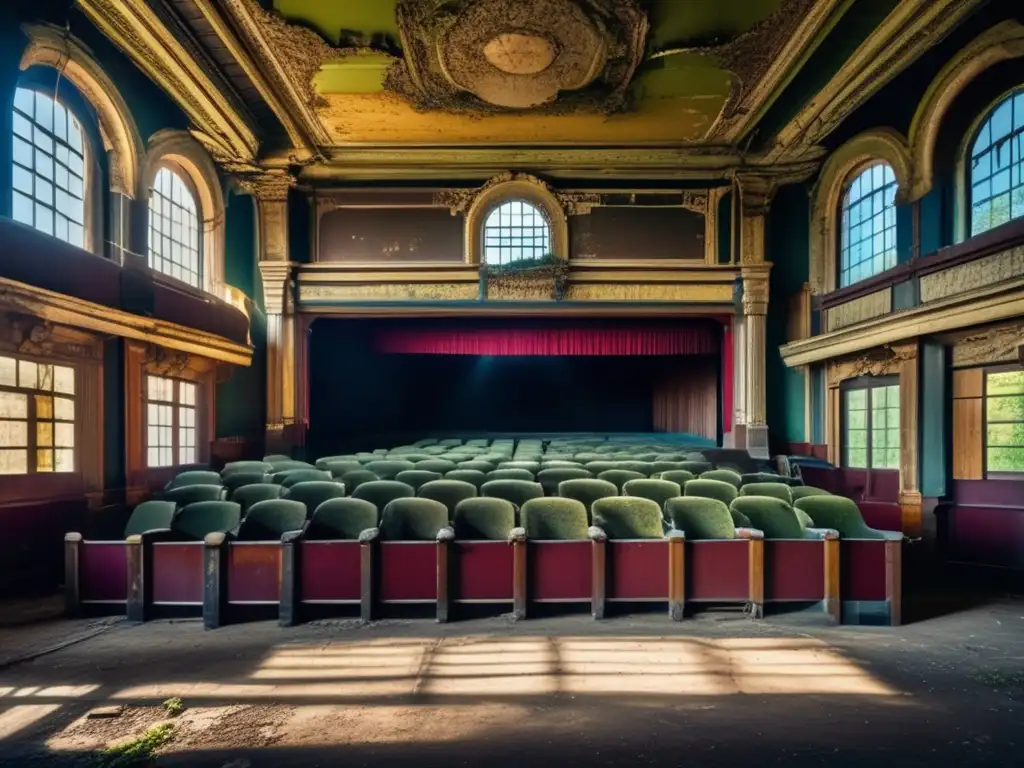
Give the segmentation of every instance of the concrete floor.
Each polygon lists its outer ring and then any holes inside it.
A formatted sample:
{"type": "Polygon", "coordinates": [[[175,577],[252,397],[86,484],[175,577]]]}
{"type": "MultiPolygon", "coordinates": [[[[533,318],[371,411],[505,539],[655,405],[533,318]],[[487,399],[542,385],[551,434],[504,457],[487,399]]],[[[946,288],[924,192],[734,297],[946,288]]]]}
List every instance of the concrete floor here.
{"type": "Polygon", "coordinates": [[[327,621],[284,630],[266,621],[205,631],[198,621],[163,621],[135,627],[124,622],[59,621],[0,631],[0,765],[86,765],[107,745],[138,736],[166,717],[160,704],[175,695],[187,706],[155,763],[160,766],[242,766],[569,765],[862,765],[1020,765],[1021,723],[1024,712],[1024,601],[1003,599],[947,616],[899,628],[829,628],[783,619],[754,622],[733,614],[706,615],[675,625],[659,614],[596,621],[580,615],[512,623],[499,617],[439,625],[426,620],[382,621],[364,628],[353,621],[327,621]],[[90,709],[117,704],[125,707],[115,719],[85,719],[90,709]]]}

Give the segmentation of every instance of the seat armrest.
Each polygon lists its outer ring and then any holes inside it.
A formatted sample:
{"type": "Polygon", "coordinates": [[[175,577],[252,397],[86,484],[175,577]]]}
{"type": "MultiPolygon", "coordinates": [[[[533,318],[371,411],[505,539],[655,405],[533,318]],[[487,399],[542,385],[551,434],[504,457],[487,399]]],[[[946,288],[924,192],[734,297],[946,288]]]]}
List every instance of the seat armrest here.
{"type": "Polygon", "coordinates": [[[165,528],[147,530],[141,534],[142,541],[146,543],[175,541],[181,538],[171,529],[165,528]]]}
{"type": "Polygon", "coordinates": [[[764,534],[761,530],[750,528],[741,527],[735,529],[736,535],[737,538],[754,540],[764,540],[764,534]]]}
{"type": "Polygon", "coordinates": [[[526,542],[526,532],[524,527],[514,527],[509,532],[507,538],[507,543],[526,542]]]}
{"type": "Polygon", "coordinates": [[[454,540],[455,536],[454,530],[450,526],[445,526],[438,530],[436,537],[436,542],[446,542],[454,540]]]}
{"type": "Polygon", "coordinates": [[[806,528],[804,538],[818,540],[837,540],[839,537],[839,532],[833,529],[817,528],[806,528]]]}
{"type": "Polygon", "coordinates": [[[65,542],[81,542],[85,539],[82,534],[78,532],[66,532],[64,539],[65,542]]]}
{"type": "Polygon", "coordinates": [[[877,532],[881,534],[881,538],[888,541],[904,541],[906,538],[902,532],[894,531],[878,530],[877,532]]]}
{"type": "Polygon", "coordinates": [[[665,537],[668,539],[680,539],[685,541],[685,535],[684,531],[678,530],[673,527],[666,532],[665,537]]]}
{"type": "Polygon", "coordinates": [[[593,525],[588,528],[588,537],[593,541],[603,542],[607,540],[607,533],[599,526],[593,525]]]}
{"type": "Polygon", "coordinates": [[[289,544],[297,542],[303,538],[305,531],[305,525],[303,529],[285,532],[282,536],[281,539],[282,544],[289,544]]]}
{"type": "Polygon", "coordinates": [[[235,531],[231,532],[215,532],[207,534],[204,539],[205,545],[209,547],[215,547],[223,545],[225,543],[232,541],[236,538],[235,531]]]}
{"type": "Polygon", "coordinates": [[[379,537],[380,529],[375,527],[363,530],[358,536],[358,540],[360,544],[375,542],[379,537]]]}

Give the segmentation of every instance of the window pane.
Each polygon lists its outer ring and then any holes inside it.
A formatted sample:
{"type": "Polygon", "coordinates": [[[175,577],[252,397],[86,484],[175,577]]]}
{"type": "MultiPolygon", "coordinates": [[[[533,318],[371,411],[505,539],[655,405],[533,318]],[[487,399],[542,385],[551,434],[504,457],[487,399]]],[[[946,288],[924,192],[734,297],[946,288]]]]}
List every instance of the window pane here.
{"type": "Polygon", "coordinates": [[[839,259],[840,287],[849,285],[896,266],[895,175],[886,163],[876,163],[860,173],[847,187],[840,210],[840,248],[839,259]]]}
{"type": "Polygon", "coordinates": [[[28,423],[25,421],[0,421],[0,448],[26,447],[28,443],[28,423]]]}
{"type": "Polygon", "coordinates": [[[1004,448],[989,448],[987,454],[987,470],[991,472],[1024,472],[1024,447],[1004,448]]]}
{"type": "Polygon", "coordinates": [[[6,475],[19,474],[26,474],[28,471],[28,452],[24,449],[19,450],[0,450],[0,474],[6,475]]]}
{"type": "Polygon", "coordinates": [[[867,432],[862,430],[851,430],[848,434],[848,445],[852,448],[864,448],[867,444],[867,432]]]}
{"type": "Polygon", "coordinates": [[[148,243],[150,265],[153,269],[181,280],[196,288],[201,284],[201,263],[198,245],[200,241],[198,219],[195,215],[196,205],[192,194],[180,177],[171,168],[161,168],[156,174],[150,194],[150,209],[148,243]]]}
{"type": "Polygon", "coordinates": [[[38,472],[53,472],[53,453],[52,449],[41,449],[37,451],[36,470],[38,472]]]}
{"type": "Polygon", "coordinates": [[[54,366],[53,371],[54,391],[67,394],[74,394],[75,390],[75,373],[73,368],[61,366],[54,366]]]}
{"type": "Polygon", "coordinates": [[[506,201],[491,212],[485,220],[484,233],[485,248],[484,257],[487,264],[500,265],[523,260],[540,260],[550,254],[550,233],[548,224],[543,212],[525,201],[506,201]]]}
{"type": "Polygon", "coordinates": [[[53,397],[42,395],[35,395],[36,418],[48,420],[53,419],[54,414],[53,397]]]}
{"type": "Polygon", "coordinates": [[[867,394],[867,390],[859,389],[861,390],[852,390],[847,393],[847,401],[848,407],[852,410],[866,410],[867,394]]]}
{"type": "Polygon", "coordinates": [[[1024,394],[1024,371],[1005,371],[987,373],[986,390],[987,395],[995,395],[1024,394]]]}
{"type": "Polygon", "coordinates": [[[986,417],[989,422],[1007,422],[1024,421],[1024,398],[1017,396],[1005,396],[1001,397],[986,397],[986,417]]]}
{"type": "Polygon", "coordinates": [[[857,449],[849,449],[848,454],[848,459],[847,466],[854,468],[867,468],[867,449],[863,448],[859,448],[857,449]]]}
{"type": "Polygon", "coordinates": [[[971,211],[970,232],[975,235],[1000,225],[1024,213],[1024,205],[1019,210],[1015,205],[1018,190],[1024,190],[1024,180],[1021,173],[1024,145],[1015,134],[1024,124],[1024,102],[1020,98],[1021,91],[1017,90],[995,106],[976,137],[972,146],[967,181],[971,196],[971,211]]]}
{"type": "Polygon", "coordinates": [[[17,386],[17,362],[12,358],[0,357],[0,385],[13,386],[17,386]]]}
{"type": "Polygon", "coordinates": [[[75,429],[74,424],[66,423],[56,423],[54,426],[54,442],[56,447],[65,448],[72,448],[75,444],[75,429]]]}
{"type": "Polygon", "coordinates": [[[37,366],[35,363],[23,360],[19,360],[19,386],[26,388],[35,389],[37,385],[37,366]]]}
{"type": "Polygon", "coordinates": [[[60,472],[70,472],[74,471],[74,449],[56,449],[54,453],[55,471],[60,472]]]}
{"type": "Polygon", "coordinates": [[[38,422],[36,425],[36,443],[38,447],[53,447],[53,422],[38,422]]]}
{"type": "Polygon", "coordinates": [[[74,400],[67,398],[54,398],[54,415],[57,420],[74,421],[74,400]]]}
{"type": "Polygon", "coordinates": [[[27,419],[28,415],[28,403],[27,396],[23,394],[0,391],[0,418],[16,418],[27,419]]]}

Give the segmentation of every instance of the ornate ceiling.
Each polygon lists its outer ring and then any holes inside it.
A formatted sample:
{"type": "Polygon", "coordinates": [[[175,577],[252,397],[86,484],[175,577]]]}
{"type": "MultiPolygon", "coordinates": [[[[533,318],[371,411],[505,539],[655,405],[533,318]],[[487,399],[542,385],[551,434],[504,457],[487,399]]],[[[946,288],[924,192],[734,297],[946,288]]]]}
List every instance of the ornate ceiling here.
{"type": "Polygon", "coordinates": [[[307,177],[395,176],[430,165],[431,175],[480,176],[496,170],[549,164],[564,175],[632,174],[638,177],[723,174],[741,164],[808,163],[820,154],[814,142],[900,69],[877,69],[868,54],[897,39],[915,41],[901,55],[923,49],[984,0],[155,0],[146,4],[116,0],[78,0],[87,14],[183,105],[197,126],[197,133],[221,162],[233,169],[305,166],[307,177]],[[822,43],[848,20],[865,40],[848,58],[829,62],[831,79],[815,93],[794,95],[788,90],[812,55],[820,63],[822,43]],[[886,1],[894,8],[881,25],[855,25],[859,4],[871,3],[874,15],[886,1]],[[771,110],[791,117],[768,136],[758,122],[771,110]],[[805,122],[810,106],[829,115],[829,124],[805,122]],[[259,148],[239,147],[238,135],[256,136],[259,148]],[[203,105],[213,99],[217,115],[203,105]]]}

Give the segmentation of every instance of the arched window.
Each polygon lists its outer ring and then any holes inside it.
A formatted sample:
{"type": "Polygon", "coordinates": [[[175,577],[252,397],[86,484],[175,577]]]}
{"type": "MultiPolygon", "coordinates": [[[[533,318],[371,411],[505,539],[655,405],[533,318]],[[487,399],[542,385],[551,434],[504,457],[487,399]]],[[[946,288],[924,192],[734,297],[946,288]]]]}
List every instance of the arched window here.
{"type": "Polygon", "coordinates": [[[896,210],[894,201],[898,185],[893,170],[887,163],[877,162],[860,171],[846,187],[841,204],[840,250],[839,259],[839,287],[848,286],[896,266],[896,210]]]}
{"type": "Polygon", "coordinates": [[[198,288],[202,286],[202,274],[200,220],[195,196],[185,174],[179,172],[168,164],[159,169],[155,175],[149,201],[149,263],[151,268],[198,288]]]}
{"type": "Polygon", "coordinates": [[[543,212],[537,207],[522,200],[510,200],[500,204],[489,213],[484,223],[484,260],[486,264],[501,265],[523,260],[540,259],[551,254],[551,236],[549,223],[543,212]]]}
{"type": "Polygon", "coordinates": [[[88,234],[86,228],[87,150],[83,129],[76,116],[57,101],[43,93],[27,88],[16,88],[13,116],[13,218],[73,245],[85,248],[88,234]]]}
{"type": "Polygon", "coordinates": [[[970,149],[968,180],[970,199],[970,233],[976,235],[1024,215],[1024,88],[1008,96],[995,106],[975,136],[970,149]]]}

